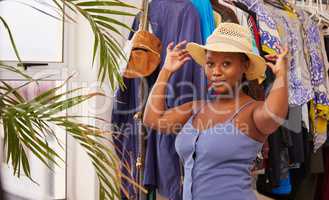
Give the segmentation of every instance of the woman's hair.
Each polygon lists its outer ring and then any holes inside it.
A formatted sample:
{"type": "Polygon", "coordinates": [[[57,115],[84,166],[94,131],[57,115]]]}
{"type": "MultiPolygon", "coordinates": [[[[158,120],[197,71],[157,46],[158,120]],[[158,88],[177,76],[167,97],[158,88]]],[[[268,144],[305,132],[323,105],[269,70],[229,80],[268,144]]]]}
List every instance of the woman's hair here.
{"type": "Polygon", "coordinates": [[[241,55],[243,63],[244,62],[249,62],[250,60],[248,56],[244,53],[238,53],[241,55]]]}
{"type": "MultiPolygon", "coordinates": [[[[248,56],[244,53],[240,53],[242,57],[242,61],[245,62],[249,62],[250,60],[248,56]]],[[[243,92],[247,94],[249,93],[249,87],[247,86],[243,86],[242,89],[243,92]]],[[[249,83],[247,79],[245,74],[243,74],[242,77],[242,83],[247,82],[249,83]]]]}

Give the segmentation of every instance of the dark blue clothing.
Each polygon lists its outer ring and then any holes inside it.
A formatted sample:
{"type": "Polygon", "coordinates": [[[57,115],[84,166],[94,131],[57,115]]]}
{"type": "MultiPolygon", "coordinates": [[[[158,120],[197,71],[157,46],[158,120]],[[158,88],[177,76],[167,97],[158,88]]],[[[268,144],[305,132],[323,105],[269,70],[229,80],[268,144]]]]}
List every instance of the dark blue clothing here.
{"type": "MultiPolygon", "coordinates": [[[[176,43],[185,40],[193,42],[202,43],[199,15],[192,3],[188,0],[153,0],[150,4],[150,11],[149,16],[151,25],[154,33],[162,42],[163,48],[161,57],[162,61],[157,70],[146,78],[150,88],[154,83],[166,56],[166,47],[172,40],[176,43]]],[[[144,185],[157,187],[160,194],[172,200],[177,200],[181,199],[181,183],[180,179],[181,175],[179,167],[179,158],[174,148],[175,139],[175,135],[166,135],[149,130],[147,139],[144,178],[144,185]]],[[[115,100],[112,116],[112,124],[117,127],[115,130],[125,133],[114,139],[117,146],[117,152],[126,152],[122,159],[132,167],[133,171],[133,176],[135,176],[135,163],[137,155],[137,136],[138,132],[137,125],[134,121],[133,116],[136,111],[132,112],[128,110],[138,107],[139,79],[124,79],[127,88],[125,91],[117,90],[115,100]]],[[[206,90],[206,80],[203,70],[193,61],[189,61],[169,79],[169,83],[170,87],[167,91],[167,96],[166,103],[168,108],[185,103],[194,99],[199,99],[205,96],[206,90]]],[[[127,183],[123,184],[133,194],[133,188],[127,183]]],[[[138,21],[136,19],[132,28],[137,29],[138,25],[138,21]]]]}

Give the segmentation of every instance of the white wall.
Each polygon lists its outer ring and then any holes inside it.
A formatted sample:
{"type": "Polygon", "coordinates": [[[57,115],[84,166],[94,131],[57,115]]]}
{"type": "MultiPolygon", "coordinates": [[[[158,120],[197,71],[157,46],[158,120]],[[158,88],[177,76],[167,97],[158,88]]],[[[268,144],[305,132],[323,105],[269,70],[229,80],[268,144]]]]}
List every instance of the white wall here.
{"type": "MultiPolygon", "coordinates": [[[[109,121],[111,120],[112,98],[113,95],[109,85],[105,84],[100,88],[97,87],[98,84],[96,75],[97,67],[91,68],[92,64],[93,35],[87,22],[82,18],[78,18],[78,23],[69,26],[69,35],[67,43],[69,44],[68,57],[68,64],[70,71],[75,71],[79,73],[75,80],[72,88],[81,85],[85,86],[92,90],[97,89],[105,93],[108,97],[99,97],[95,98],[85,106],[72,112],[79,112],[79,114],[97,116],[109,121]]],[[[68,141],[67,170],[67,194],[68,200],[94,200],[98,199],[98,189],[97,178],[95,175],[94,169],[90,162],[88,157],[80,146],[75,143],[70,137],[68,141]]],[[[98,121],[93,123],[99,127],[108,130],[110,124],[98,121]]],[[[127,23],[131,26],[133,18],[131,17],[119,17],[120,21],[127,23]]],[[[126,39],[117,37],[118,40],[122,45],[126,39]]],[[[128,37],[128,31],[122,28],[122,32],[128,37]]],[[[129,0],[133,3],[135,3],[139,0],[129,0]]]]}

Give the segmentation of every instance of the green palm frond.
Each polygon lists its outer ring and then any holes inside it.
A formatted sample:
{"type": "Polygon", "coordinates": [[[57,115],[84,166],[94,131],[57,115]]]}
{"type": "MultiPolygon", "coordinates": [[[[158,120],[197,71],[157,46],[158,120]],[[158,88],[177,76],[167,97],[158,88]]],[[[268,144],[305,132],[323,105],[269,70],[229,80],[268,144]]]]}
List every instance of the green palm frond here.
{"type": "MultiPolygon", "coordinates": [[[[53,163],[57,164],[63,161],[57,152],[54,151],[48,144],[49,138],[53,138],[61,146],[53,127],[56,126],[65,129],[67,133],[73,136],[87,152],[95,169],[99,182],[100,199],[120,199],[121,192],[128,196],[128,192],[122,186],[121,181],[125,180],[145,192],[133,179],[122,174],[120,169],[125,168],[130,171],[129,164],[121,163],[116,156],[114,151],[103,142],[112,143],[107,139],[112,133],[103,131],[96,127],[86,124],[81,123],[76,119],[84,116],[61,116],[61,113],[94,97],[103,94],[95,93],[84,95],[76,95],[82,88],[78,88],[64,92],[60,92],[66,81],[61,85],[46,91],[31,100],[27,100],[17,91],[21,88],[38,80],[34,80],[29,76],[17,68],[0,63],[0,69],[11,71],[25,78],[26,82],[15,88],[6,82],[2,81],[0,85],[0,120],[2,123],[4,131],[4,144],[6,148],[5,154],[7,163],[13,166],[14,174],[20,177],[22,173],[32,180],[29,162],[27,158],[27,152],[30,151],[48,167],[53,163]]],[[[93,58],[93,64],[97,57],[99,62],[98,78],[102,83],[107,79],[113,89],[116,83],[121,87],[125,87],[119,71],[119,60],[126,59],[121,47],[116,37],[123,37],[120,28],[132,31],[131,28],[116,18],[118,16],[128,16],[132,17],[136,15],[126,11],[127,8],[139,11],[139,9],[135,6],[119,0],[87,0],[83,1],[79,0],[52,0],[60,17],[64,17],[68,20],[75,22],[73,17],[70,13],[83,16],[89,23],[94,35],[93,58]]],[[[17,48],[9,26],[6,22],[4,18],[0,16],[0,22],[8,32],[11,44],[20,63],[21,61],[17,48]]],[[[58,18],[34,6],[30,7],[53,18],[58,18]]],[[[34,0],[41,5],[52,6],[54,5],[46,4],[41,0],[34,0]]]]}
{"type": "Polygon", "coordinates": [[[53,0],[60,9],[64,9],[61,5],[65,6],[84,17],[89,23],[94,35],[93,58],[93,64],[97,55],[99,55],[99,61],[98,78],[102,84],[108,78],[112,90],[115,86],[116,81],[121,88],[125,88],[124,83],[119,71],[119,60],[127,59],[118,41],[115,36],[124,37],[121,32],[120,27],[130,31],[134,31],[130,27],[114,17],[117,16],[125,16],[134,17],[139,10],[136,6],[119,0],[110,0],[96,1],[98,0],[83,1],[75,0],[77,1],[63,0],[53,0]],[[135,10],[135,13],[124,11],[127,8],[135,10]]]}
{"type": "Polygon", "coordinates": [[[13,37],[9,26],[3,17],[2,18],[0,14],[0,20],[3,25],[7,31],[10,39],[10,42],[13,48],[17,58],[19,61],[20,63],[21,61],[21,59],[19,55],[18,50],[17,48],[13,37]]]}
{"type": "Polygon", "coordinates": [[[104,95],[100,93],[93,93],[85,95],[79,95],[68,98],[64,98],[68,95],[73,95],[82,88],[70,90],[62,93],[58,93],[64,84],[46,91],[28,101],[23,98],[17,90],[5,82],[1,82],[0,93],[1,97],[0,101],[1,111],[0,115],[4,129],[4,142],[6,149],[7,162],[13,166],[14,174],[20,177],[22,172],[28,177],[31,178],[30,166],[27,157],[28,149],[47,166],[50,167],[50,163],[58,164],[57,160],[63,161],[59,155],[51,148],[47,142],[49,138],[55,138],[60,146],[60,143],[52,127],[57,126],[66,130],[68,134],[74,137],[87,153],[95,169],[100,185],[101,199],[114,199],[121,198],[121,191],[128,193],[121,185],[121,180],[126,180],[143,190],[137,183],[129,177],[124,176],[120,171],[121,165],[114,151],[105,145],[104,141],[109,142],[107,138],[112,134],[109,132],[105,132],[94,126],[86,124],[80,123],[76,120],[77,116],[61,116],[60,114],[64,111],[90,99],[95,96],[104,95]]]}
{"type": "Polygon", "coordinates": [[[76,11],[87,19],[93,31],[94,35],[93,60],[93,64],[98,51],[99,59],[98,79],[103,83],[107,77],[113,89],[115,86],[115,82],[119,82],[119,86],[124,87],[123,81],[119,71],[119,65],[118,61],[126,58],[118,41],[114,36],[124,37],[118,27],[122,27],[130,31],[133,31],[130,27],[116,19],[114,16],[135,16],[136,14],[129,12],[121,11],[128,8],[138,10],[136,6],[117,0],[112,0],[98,1],[94,0],[88,1],[79,1],[57,0],[52,1],[57,1],[57,5],[63,4],[71,9],[76,11]]]}

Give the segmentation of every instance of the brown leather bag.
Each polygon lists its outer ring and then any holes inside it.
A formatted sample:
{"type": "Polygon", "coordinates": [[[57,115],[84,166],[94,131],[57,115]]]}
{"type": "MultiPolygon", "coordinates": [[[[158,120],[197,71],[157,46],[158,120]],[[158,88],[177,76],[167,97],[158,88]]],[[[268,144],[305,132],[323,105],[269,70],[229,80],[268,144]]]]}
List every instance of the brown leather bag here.
{"type": "Polygon", "coordinates": [[[132,39],[132,47],[128,63],[126,68],[123,73],[123,76],[127,78],[135,78],[144,77],[150,75],[157,67],[161,61],[161,56],[162,46],[161,42],[154,34],[147,31],[149,25],[148,20],[148,0],[143,0],[143,9],[144,11],[141,20],[140,26],[138,31],[134,35],[132,39]]]}
{"type": "Polygon", "coordinates": [[[161,61],[161,55],[162,45],[160,40],[153,34],[147,31],[140,30],[134,34],[132,41],[132,48],[131,53],[127,67],[122,75],[127,78],[131,78],[144,77],[150,75],[157,67],[161,61]]]}

